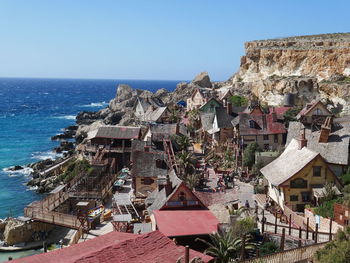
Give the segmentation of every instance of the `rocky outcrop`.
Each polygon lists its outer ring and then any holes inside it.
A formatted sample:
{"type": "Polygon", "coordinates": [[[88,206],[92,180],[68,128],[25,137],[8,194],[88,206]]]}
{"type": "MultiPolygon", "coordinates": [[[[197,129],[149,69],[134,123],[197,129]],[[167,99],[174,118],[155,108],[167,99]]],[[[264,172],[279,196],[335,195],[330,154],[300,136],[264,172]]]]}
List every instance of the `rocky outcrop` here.
{"type": "Polygon", "coordinates": [[[330,102],[343,108],[343,113],[349,113],[349,96],[350,54],[350,33],[343,34],[329,34],[286,38],[247,42],[245,45],[246,54],[242,57],[239,71],[228,81],[220,84],[228,86],[235,92],[257,97],[264,103],[277,106],[282,104],[284,94],[289,93],[294,93],[297,99],[297,103],[302,104],[313,99],[319,99],[330,102]]]}
{"type": "Polygon", "coordinates": [[[165,103],[165,105],[173,105],[182,100],[186,101],[196,87],[212,87],[208,73],[203,72],[194,78],[194,80],[188,83],[184,82],[178,84],[174,92],[170,92],[165,89],[158,89],[155,93],[145,90],[132,89],[130,86],[123,84],[118,85],[116,94],[116,98],[111,100],[108,107],[97,112],[82,112],[78,114],[77,119],[78,128],[76,134],[77,143],[82,142],[85,137],[92,131],[103,125],[137,125],[140,124],[134,114],[134,108],[137,98],[137,97],[146,98],[155,98],[159,99],[165,103]]]}
{"type": "Polygon", "coordinates": [[[11,219],[1,224],[5,225],[4,226],[3,231],[3,239],[8,245],[12,245],[24,242],[36,241],[44,239],[49,231],[53,230],[53,225],[37,222],[25,222],[15,219],[11,219]]]}

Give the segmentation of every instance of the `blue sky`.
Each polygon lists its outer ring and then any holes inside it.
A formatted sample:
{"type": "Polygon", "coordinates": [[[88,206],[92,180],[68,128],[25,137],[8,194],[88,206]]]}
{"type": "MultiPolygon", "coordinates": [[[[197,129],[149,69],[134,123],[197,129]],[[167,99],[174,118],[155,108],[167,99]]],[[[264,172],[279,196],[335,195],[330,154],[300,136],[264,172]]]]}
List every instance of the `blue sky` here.
{"type": "Polygon", "coordinates": [[[102,1],[78,0],[43,1],[27,0],[0,0],[0,77],[40,77],[65,78],[155,79],[189,80],[202,71],[208,71],[213,80],[226,80],[238,69],[241,57],[244,53],[244,41],[299,35],[350,31],[350,22],[349,18],[350,1],[294,0],[287,1],[259,0],[254,1],[178,0],[102,1]]]}

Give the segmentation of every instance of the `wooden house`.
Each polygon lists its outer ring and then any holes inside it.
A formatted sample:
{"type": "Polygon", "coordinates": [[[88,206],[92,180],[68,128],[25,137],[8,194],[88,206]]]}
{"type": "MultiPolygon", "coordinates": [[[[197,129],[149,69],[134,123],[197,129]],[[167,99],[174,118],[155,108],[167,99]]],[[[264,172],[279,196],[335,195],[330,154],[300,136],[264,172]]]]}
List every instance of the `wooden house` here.
{"type": "Polygon", "coordinates": [[[166,163],[166,156],[164,152],[152,152],[155,150],[149,148],[146,146],[143,152],[137,150],[132,152],[132,156],[131,158],[132,162],[132,166],[131,173],[133,181],[133,187],[136,198],[145,198],[157,188],[158,179],[165,178],[168,172],[168,167],[166,163]]]}
{"type": "Polygon", "coordinates": [[[321,101],[317,100],[315,100],[310,103],[306,104],[306,106],[298,113],[297,117],[298,121],[299,121],[304,124],[314,124],[319,125],[323,124],[325,120],[327,117],[331,117],[333,115],[321,101]]]}
{"type": "Polygon", "coordinates": [[[164,178],[164,182],[159,182],[158,187],[146,200],[146,204],[149,204],[147,210],[151,216],[153,228],[158,230],[169,237],[188,237],[193,238],[201,236],[206,236],[211,233],[217,231],[219,221],[194,193],[190,190],[182,180],[178,178],[173,170],[171,170],[168,177],[164,178]]]}
{"type": "Polygon", "coordinates": [[[305,205],[314,203],[313,189],[322,188],[326,182],[332,183],[340,190],[341,185],[338,179],[320,153],[310,150],[307,146],[307,141],[303,135],[299,141],[294,139],[289,144],[283,153],[276,159],[261,169],[261,172],[268,183],[268,198],[275,204],[279,206],[284,210],[286,206],[295,211],[303,212],[305,205]]]}
{"type": "Polygon", "coordinates": [[[154,109],[161,107],[164,107],[164,103],[158,98],[154,97],[155,98],[150,97],[144,98],[138,97],[135,103],[133,108],[134,112],[134,114],[138,119],[143,121],[145,117],[145,114],[150,107],[154,107],[152,108],[154,109]]]}
{"type": "Polygon", "coordinates": [[[233,127],[234,131],[234,137],[239,144],[244,148],[249,144],[255,142],[263,149],[268,150],[275,150],[281,145],[285,145],[286,130],[282,121],[283,115],[279,109],[272,108],[272,110],[270,113],[266,113],[262,110],[260,106],[256,106],[249,108],[243,112],[238,113],[238,115],[232,122],[233,127]]]}
{"type": "Polygon", "coordinates": [[[350,154],[349,156],[350,140],[350,119],[345,117],[342,118],[331,120],[332,117],[327,117],[322,125],[316,128],[300,122],[290,122],[289,125],[286,145],[288,145],[293,139],[297,139],[300,135],[300,131],[305,131],[305,137],[307,141],[307,146],[309,149],[319,153],[326,161],[333,172],[339,177],[347,171],[349,164],[350,154]]]}
{"type": "Polygon", "coordinates": [[[213,90],[208,88],[201,88],[199,87],[195,89],[190,97],[190,98],[187,99],[187,111],[200,108],[203,105],[212,97],[214,97],[213,90]]]}

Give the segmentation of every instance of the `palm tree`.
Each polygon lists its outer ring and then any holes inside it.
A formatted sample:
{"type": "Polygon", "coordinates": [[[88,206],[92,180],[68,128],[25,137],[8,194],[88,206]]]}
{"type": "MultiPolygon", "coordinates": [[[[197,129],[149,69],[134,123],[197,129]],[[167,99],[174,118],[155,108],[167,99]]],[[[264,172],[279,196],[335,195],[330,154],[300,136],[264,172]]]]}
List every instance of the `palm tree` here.
{"type": "Polygon", "coordinates": [[[169,109],[170,113],[169,117],[168,119],[170,123],[175,123],[179,121],[180,119],[180,114],[177,108],[175,107],[173,107],[169,109]]]}
{"type": "Polygon", "coordinates": [[[186,178],[184,178],[185,183],[190,190],[192,190],[196,188],[198,186],[200,182],[200,176],[197,174],[193,174],[191,175],[187,175],[186,178]]]}
{"type": "MultiPolygon", "coordinates": [[[[196,240],[200,241],[207,245],[207,249],[203,252],[214,257],[215,257],[215,262],[220,263],[226,263],[231,262],[238,258],[242,247],[242,238],[234,238],[232,231],[221,233],[216,233],[210,234],[210,242],[202,239],[197,238],[196,240]]],[[[251,249],[255,249],[256,247],[251,241],[251,237],[247,236],[244,248],[248,250],[251,249]]]]}
{"type": "Polygon", "coordinates": [[[180,150],[187,150],[188,147],[191,146],[191,139],[189,137],[182,135],[177,135],[173,136],[173,137],[176,143],[180,148],[180,150]]]}
{"type": "Polygon", "coordinates": [[[191,152],[187,152],[183,150],[176,155],[176,160],[182,171],[181,172],[184,178],[194,170],[195,166],[194,167],[195,159],[194,160],[193,155],[191,152]]]}

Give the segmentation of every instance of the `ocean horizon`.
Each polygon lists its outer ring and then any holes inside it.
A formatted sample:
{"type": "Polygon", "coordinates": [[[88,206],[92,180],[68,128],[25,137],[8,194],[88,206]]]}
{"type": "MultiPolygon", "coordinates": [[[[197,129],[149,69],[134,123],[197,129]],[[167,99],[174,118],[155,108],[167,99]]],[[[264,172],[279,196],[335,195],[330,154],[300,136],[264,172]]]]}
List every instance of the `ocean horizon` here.
{"type": "Polygon", "coordinates": [[[0,218],[23,215],[23,208],[28,204],[44,196],[27,187],[26,183],[30,178],[30,169],[26,168],[19,171],[9,171],[8,168],[17,165],[24,166],[37,161],[49,158],[55,158],[59,155],[52,152],[53,147],[58,146],[59,142],[51,141],[51,136],[58,134],[66,127],[75,124],[75,116],[82,111],[96,111],[107,106],[110,100],[116,96],[116,89],[119,84],[127,84],[136,89],[142,89],[154,92],[162,87],[172,92],[181,80],[124,80],[102,79],[65,79],[43,78],[0,78],[0,199],[0,218]]]}

